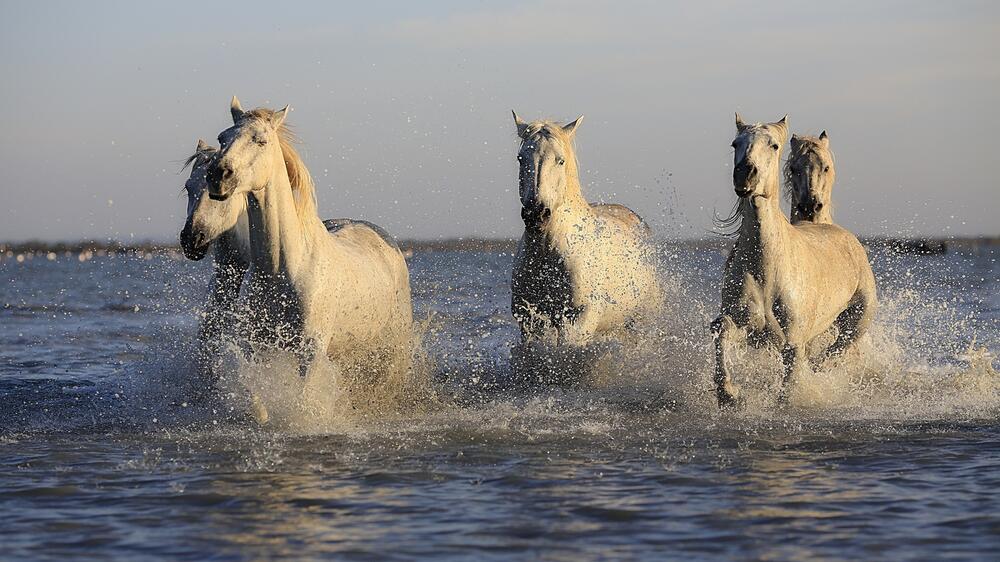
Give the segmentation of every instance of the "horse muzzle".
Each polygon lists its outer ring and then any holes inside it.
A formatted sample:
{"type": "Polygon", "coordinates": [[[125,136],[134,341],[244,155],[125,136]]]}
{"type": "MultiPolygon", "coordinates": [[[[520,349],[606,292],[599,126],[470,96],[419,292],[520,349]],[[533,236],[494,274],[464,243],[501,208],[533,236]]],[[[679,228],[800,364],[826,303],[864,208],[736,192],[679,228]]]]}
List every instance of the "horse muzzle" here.
{"type": "Polygon", "coordinates": [[[798,213],[803,220],[810,221],[814,221],[824,207],[823,203],[819,201],[806,201],[798,204],[798,213]]]}
{"type": "Polygon", "coordinates": [[[758,170],[756,166],[743,162],[735,167],[733,173],[733,181],[736,194],[741,198],[749,196],[753,191],[752,187],[756,184],[758,176],[758,170]]]}
{"type": "Polygon", "coordinates": [[[204,258],[208,251],[209,245],[200,233],[195,233],[188,223],[180,233],[180,241],[181,247],[186,258],[193,261],[198,261],[204,258]]]}
{"type": "Polygon", "coordinates": [[[521,212],[521,217],[527,227],[537,228],[543,225],[551,215],[551,210],[543,205],[536,205],[538,206],[522,207],[521,212]]]}

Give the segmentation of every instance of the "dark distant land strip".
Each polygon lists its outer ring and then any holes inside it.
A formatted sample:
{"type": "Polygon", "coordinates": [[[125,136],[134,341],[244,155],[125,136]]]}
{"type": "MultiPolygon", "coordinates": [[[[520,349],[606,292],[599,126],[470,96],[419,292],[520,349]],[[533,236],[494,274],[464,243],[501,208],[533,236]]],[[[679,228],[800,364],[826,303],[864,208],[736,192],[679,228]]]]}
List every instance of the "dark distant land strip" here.
{"type": "MultiPolygon", "coordinates": [[[[114,241],[85,240],[72,242],[53,242],[31,241],[0,243],[0,260],[46,258],[52,260],[60,258],[76,258],[82,261],[98,256],[115,255],[135,255],[148,256],[163,254],[180,257],[181,253],[178,245],[151,241],[125,244],[114,241]]],[[[929,255],[947,253],[991,253],[1000,248],[1000,235],[988,237],[919,238],[896,238],[878,237],[861,239],[865,246],[874,250],[890,250],[900,253],[920,255],[929,255]]],[[[516,239],[471,238],[432,240],[404,240],[399,243],[404,253],[451,251],[496,253],[513,253],[516,248],[516,239]]],[[[666,249],[727,251],[732,245],[732,239],[717,237],[698,239],[659,239],[656,244],[666,249]]]]}

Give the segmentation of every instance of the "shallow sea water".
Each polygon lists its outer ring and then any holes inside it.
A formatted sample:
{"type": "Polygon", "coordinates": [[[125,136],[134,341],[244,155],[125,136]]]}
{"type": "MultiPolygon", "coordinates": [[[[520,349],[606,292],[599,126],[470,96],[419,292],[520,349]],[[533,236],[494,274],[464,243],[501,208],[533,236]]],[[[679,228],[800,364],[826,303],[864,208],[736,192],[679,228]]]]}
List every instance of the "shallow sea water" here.
{"type": "MultiPolygon", "coordinates": [[[[16,559],[395,559],[652,559],[990,560],[1000,548],[1000,381],[995,369],[1000,345],[1000,269],[995,252],[920,256],[873,252],[882,303],[874,331],[859,353],[801,382],[787,408],[773,404],[774,358],[763,351],[743,354],[747,407],[737,413],[717,411],[711,393],[712,346],[706,327],[717,309],[717,281],[724,257],[718,252],[663,245],[661,266],[668,291],[668,309],[577,385],[525,387],[509,384],[508,355],[517,330],[508,316],[510,254],[468,251],[417,252],[409,261],[422,342],[421,399],[390,415],[373,417],[331,407],[307,409],[280,399],[269,405],[280,421],[261,428],[232,413],[240,405],[198,398],[192,349],[210,266],[165,256],[34,259],[0,261],[0,557],[16,559]]],[[[295,385],[298,376],[277,362],[254,374],[295,385]]]]}

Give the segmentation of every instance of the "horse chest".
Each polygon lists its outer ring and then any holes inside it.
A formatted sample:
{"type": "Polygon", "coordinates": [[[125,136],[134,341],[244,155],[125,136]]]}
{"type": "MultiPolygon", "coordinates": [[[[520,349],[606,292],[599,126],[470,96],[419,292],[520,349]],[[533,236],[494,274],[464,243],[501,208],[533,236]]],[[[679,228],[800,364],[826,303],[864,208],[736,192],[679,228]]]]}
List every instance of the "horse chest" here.
{"type": "Polygon", "coordinates": [[[305,311],[302,297],[290,279],[283,275],[253,273],[249,275],[244,303],[251,320],[250,329],[254,339],[260,343],[282,347],[292,347],[300,343],[305,323],[305,311]]]}
{"type": "Polygon", "coordinates": [[[528,320],[531,316],[540,316],[556,327],[560,327],[566,322],[571,322],[581,313],[581,307],[574,306],[574,286],[572,277],[564,257],[556,251],[544,247],[526,245],[520,250],[512,281],[512,307],[515,317],[520,321],[528,320]]]}
{"type": "Polygon", "coordinates": [[[759,251],[753,247],[748,248],[737,245],[727,260],[723,289],[723,298],[724,308],[736,324],[748,328],[748,342],[755,347],[772,338],[774,330],[778,324],[775,320],[776,297],[773,276],[768,275],[768,268],[759,251]]]}

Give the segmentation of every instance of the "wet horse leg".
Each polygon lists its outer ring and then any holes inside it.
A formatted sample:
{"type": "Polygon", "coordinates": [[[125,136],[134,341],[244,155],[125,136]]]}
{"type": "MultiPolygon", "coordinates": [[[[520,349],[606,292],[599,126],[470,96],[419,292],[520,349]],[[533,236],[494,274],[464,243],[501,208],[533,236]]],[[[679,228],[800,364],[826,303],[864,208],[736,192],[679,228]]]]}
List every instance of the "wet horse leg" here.
{"type": "Polygon", "coordinates": [[[784,372],[783,377],[779,391],[778,400],[780,404],[787,404],[790,386],[796,383],[800,378],[801,371],[805,368],[808,360],[804,344],[794,345],[790,343],[786,343],[782,350],[782,360],[784,367],[784,372]]]}
{"type": "Polygon", "coordinates": [[[866,295],[858,294],[852,301],[845,310],[840,313],[834,323],[838,330],[838,334],[835,340],[827,349],[824,355],[824,360],[833,358],[842,354],[847,350],[868,331],[874,316],[874,300],[866,295]]]}
{"type": "Polygon", "coordinates": [[[726,355],[728,350],[740,331],[730,316],[724,314],[711,323],[711,330],[716,348],[716,365],[714,379],[718,403],[720,408],[735,407],[738,403],[740,388],[733,381],[726,355]]]}

